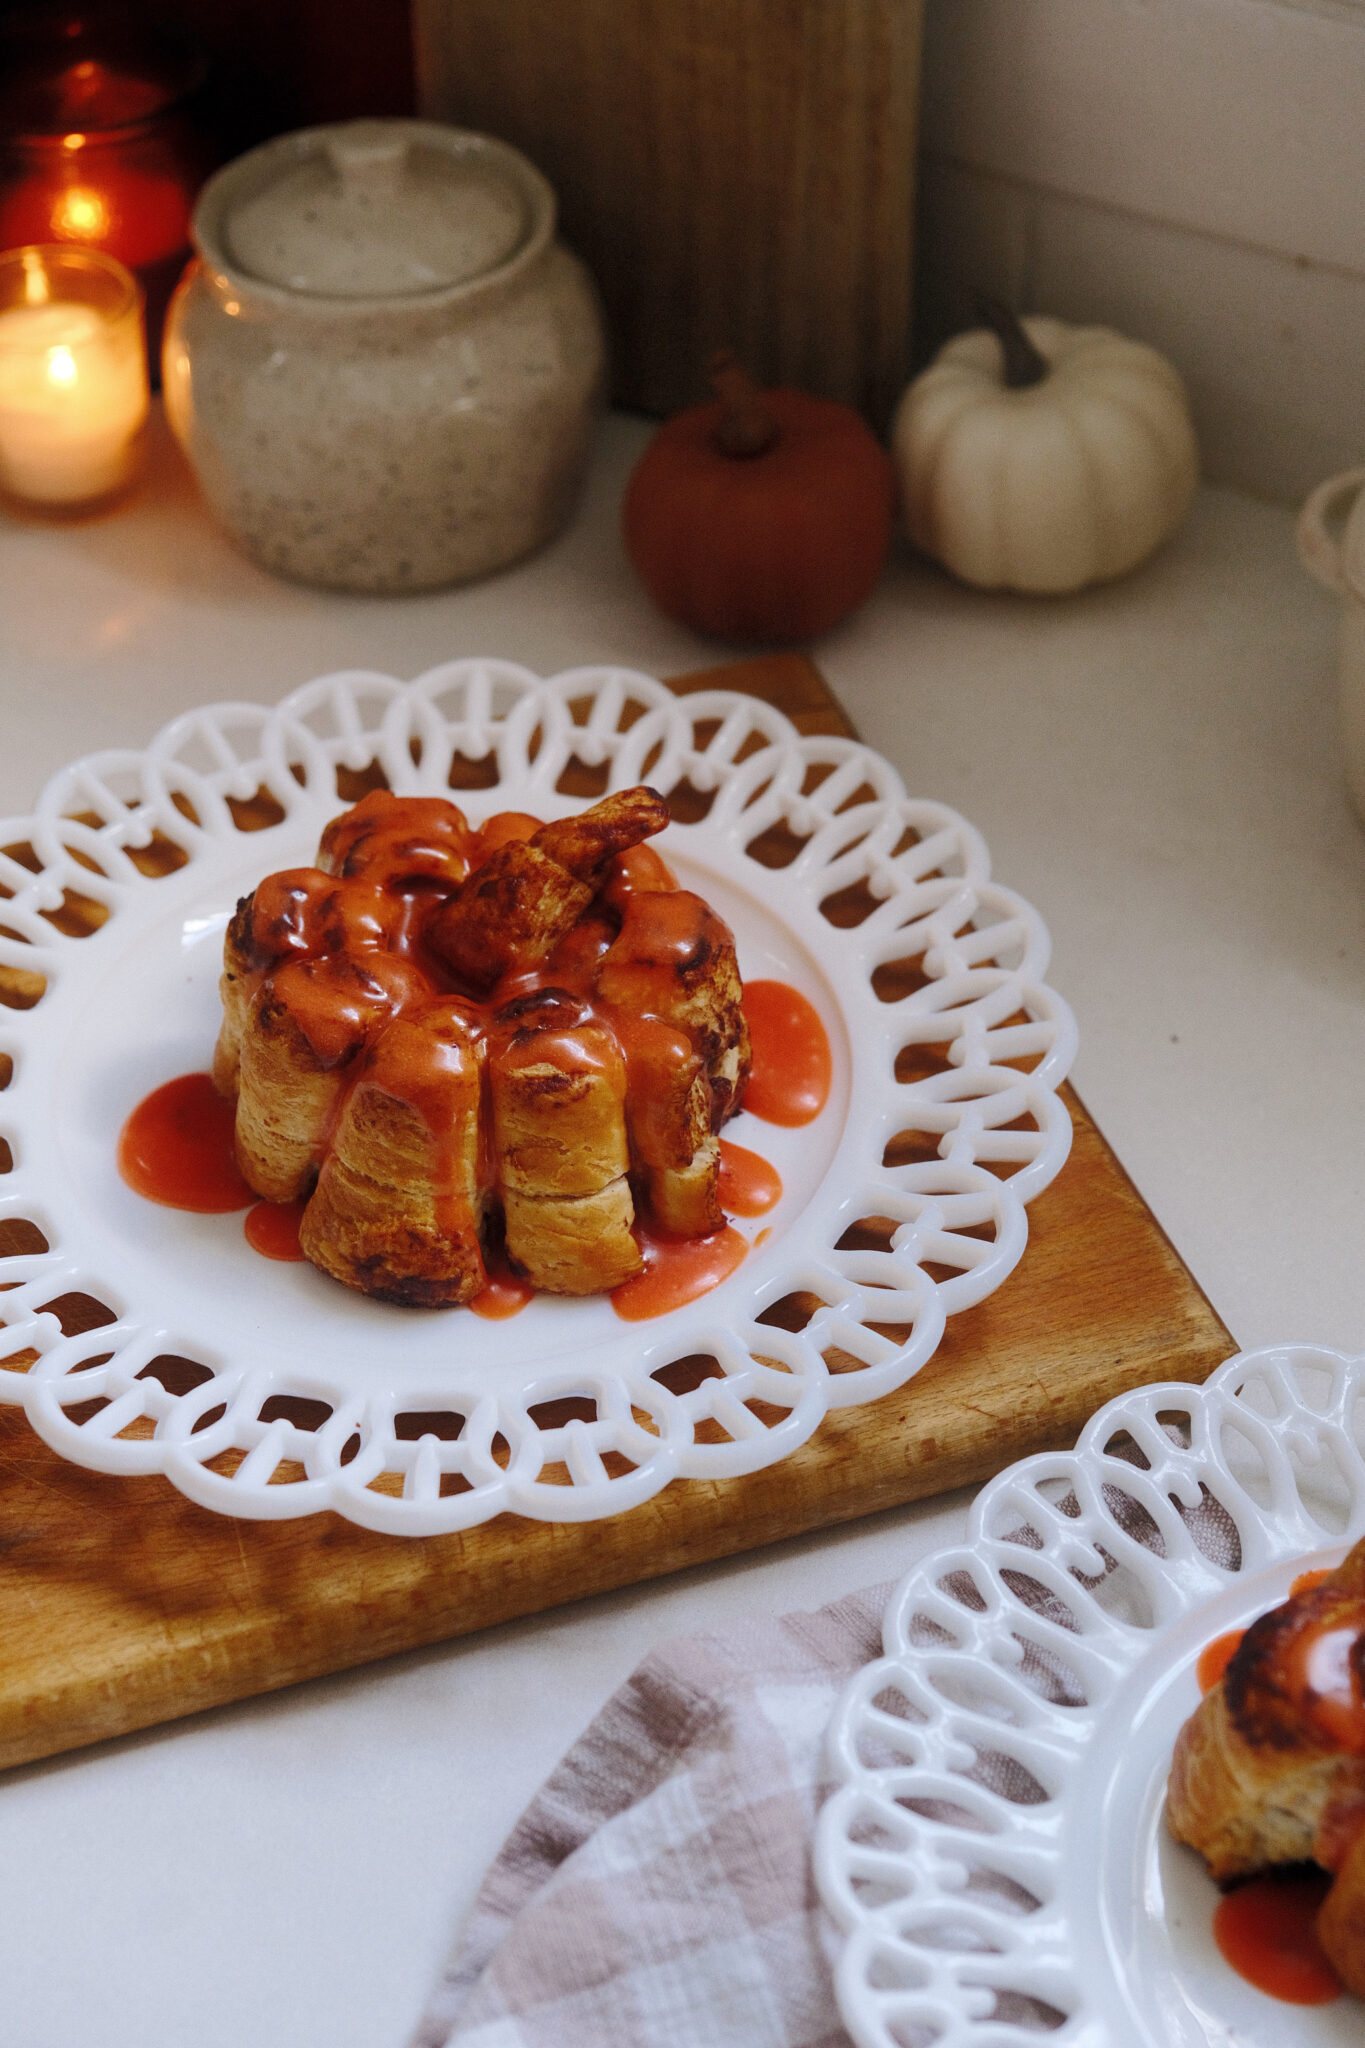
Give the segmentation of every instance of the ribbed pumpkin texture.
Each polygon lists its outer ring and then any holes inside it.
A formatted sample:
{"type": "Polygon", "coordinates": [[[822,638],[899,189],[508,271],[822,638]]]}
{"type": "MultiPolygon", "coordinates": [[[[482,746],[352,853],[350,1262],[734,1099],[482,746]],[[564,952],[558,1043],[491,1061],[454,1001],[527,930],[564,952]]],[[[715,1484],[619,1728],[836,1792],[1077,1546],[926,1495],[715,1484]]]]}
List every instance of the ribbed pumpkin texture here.
{"type": "Polygon", "coordinates": [[[971,586],[1060,596],[1123,575],[1145,560],[1184,519],[1199,477],[1199,453],[1182,379],[1157,350],[1102,327],[1075,327],[1043,316],[1020,321],[1004,307],[984,306],[990,325],[956,336],[906,389],[893,419],[892,436],[908,531],[913,543],[971,586]]]}

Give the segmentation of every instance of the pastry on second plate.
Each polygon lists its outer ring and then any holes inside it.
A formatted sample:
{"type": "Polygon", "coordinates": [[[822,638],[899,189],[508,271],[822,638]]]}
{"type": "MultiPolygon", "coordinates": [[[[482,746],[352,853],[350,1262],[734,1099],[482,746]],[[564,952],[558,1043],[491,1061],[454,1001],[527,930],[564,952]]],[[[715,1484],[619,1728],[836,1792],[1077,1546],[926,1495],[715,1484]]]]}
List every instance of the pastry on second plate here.
{"type": "Polygon", "coordinates": [[[1165,1808],[1170,1832],[1202,1854],[1211,1876],[1225,1886],[1277,1866],[1316,1862],[1335,1877],[1316,1924],[1323,1949],[1347,1988],[1365,1997],[1365,1539],[1334,1572],[1251,1624],[1223,1674],[1179,1733],[1174,1753],[1165,1808]]]}

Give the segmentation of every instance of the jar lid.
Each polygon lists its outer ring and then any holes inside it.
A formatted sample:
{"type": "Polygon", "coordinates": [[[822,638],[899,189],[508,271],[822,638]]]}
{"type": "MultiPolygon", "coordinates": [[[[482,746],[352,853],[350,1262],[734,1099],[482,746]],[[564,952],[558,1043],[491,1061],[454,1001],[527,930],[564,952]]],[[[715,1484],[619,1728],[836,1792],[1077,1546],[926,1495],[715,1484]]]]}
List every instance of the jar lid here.
{"type": "Polygon", "coordinates": [[[222,227],[224,251],[235,266],[262,282],[292,291],[333,298],[405,296],[459,285],[507,261],[528,238],[533,225],[524,192],[507,173],[495,151],[470,146],[482,140],[433,123],[397,119],[356,121],[299,133],[283,157],[277,149],[259,152],[267,175],[228,211],[222,227]]]}

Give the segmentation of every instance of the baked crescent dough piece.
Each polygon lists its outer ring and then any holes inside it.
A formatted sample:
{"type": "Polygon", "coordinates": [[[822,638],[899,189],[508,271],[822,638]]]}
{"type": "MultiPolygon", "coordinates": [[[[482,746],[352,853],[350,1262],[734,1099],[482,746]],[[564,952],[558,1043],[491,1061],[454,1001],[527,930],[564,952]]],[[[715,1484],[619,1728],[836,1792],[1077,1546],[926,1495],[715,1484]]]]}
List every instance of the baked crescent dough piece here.
{"type": "Polygon", "coordinates": [[[1320,1945],[1343,1984],[1358,1997],[1365,1997],[1365,1823],[1357,1827],[1350,1846],[1336,1870],[1335,1880],[1318,1914],[1316,1926],[1320,1945]]]}
{"type": "Polygon", "coordinates": [[[626,1106],[632,1156],[652,1212],[664,1230],[679,1237],[704,1235],[723,1226],[719,1197],[719,1141],[712,1128],[714,1101],[705,1063],[686,1032],[647,1014],[631,1018],[623,1033],[631,1079],[626,1106]]]}
{"type": "Polygon", "coordinates": [[[364,1051],[377,1026],[424,993],[421,976],[407,961],[387,952],[288,962],[264,975],[247,1006],[241,1039],[237,1083],[236,1150],[242,1173],[256,1193],[275,1203],[295,1200],[311,1188],[354,1061],[364,1051]]]}
{"type": "Polygon", "coordinates": [[[1315,1861],[1337,1875],[1317,1927],[1330,1962],[1351,1990],[1365,1996],[1365,1548],[1362,1540],[1334,1573],[1252,1623],[1222,1676],[1181,1730],[1175,1748],[1165,1807],[1169,1832],[1201,1853],[1214,1880],[1224,1886],[1278,1865],[1315,1861]]]}
{"type": "MultiPolygon", "coordinates": [[[[701,1235],[720,1225],[718,1131],[738,1107],[750,1065],[750,1045],[737,960],[730,930],[698,895],[679,890],[632,892],[625,897],[620,931],[596,969],[596,992],[620,1016],[651,1019],[690,1045],[693,1058],[679,1065],[673,1085],[659,1079],[637,1091],[641,1108],[633,1119],[633,1131],[651,1206],[665,1228],[679,1235],[701,1235]]],[[[641,1048],[641,1064],[656,1071],[661,1063],[641,1048]]]]}
{"type": "Polygon", "coordinates": [[[377,1038],[347,1096],[300,1230],[300,1243],[313,1263],[354,1288],[385,1300],[421,1307],[453,1306],[471,1300],[486,1284],[479,1237],[485,1206],[479,1155],[483,1044],[460,1004],[444,1001],[398,1018],[377,1038]]]}
{"type": "Polygon", "coordinates": [[[608,796],[587,810],[538,828],[531,842],[581,881],[590,882],[595,889],[602,881],[609,862],[665,829],[671,819],[666,801],[656,792],[643,785],[608,796]]]}
{"type": "Polygon", "coordinates": [[[225,934],[223,972],[219,985],[224,1014],[214,1057],[214,1083],[226,1096],[235,1092],[246,1014],[260,970],[321,955],[365,953],[387,949],[394,943],[403,904],[376,882],[341,882],[317,867],[279,871],[265,878],[252,894],[239,902],[225,934]]]}
{"type": "Polygon", "coordinates": [[[595,987],[604,1000],[629,1014],[654,1016],[686,1032],[700,1055],[713,1096],[716,1126],[732,1109],[748,1070],[750,1055],[748,1031],[742,1007],[742,986],[730,930],[700,897],[685,890],[628,894],[619,934],[598,968],[595,987]]]}
{"type": "Polygon", "coordinates": [[[444,798],[396,797],[388,790],[374,790],[324,828],[319,848],[318,867],[338,877],[376,876],[384,885],[400,887],[415,880],[456,888],[467,877],[476,836],[457,807],[444,798]]]}
{"type": "Polygon", "coordinates": [[[642,1268],[641,1252],[631,1232],[634,1208],[628,1177],[629,1153],[625,1123],[626,1065],[614,1033],[589,1019],[574,999],[551,997],[533,1006],[518,1002],[502,1018],[489,1057],[494,1150],[501,1182],[508,1254],[536,1286],[555,1292],[591,1293],[617,1286],[642,1268]]]}
{"type": "Polygon", "coordinates": [[[373,792],[325,828],[316,866],[273,873],[239,904],[225,935],[215,1083],[236,1101],[236,1154],[249,1185],[271,1201],[305,1201],[300,1244],[313,1263],[359,1291],[417,1306],[473,1300],[485,1283],[484,1248],[502,1226],[511,1263],[541,1289],[570,1295],[609,1290],[642,1270],[636,1205],[664,1233],[691,1238],[721,1228],[718,1129],[737,1105],[750,1058],[733,936],[701,899],[682,890],[646,840],[669,821],[664,799],[641,786],[550,824],[507,812],[475,830],[450,801],[373,792]]]}
{"type": "Polygon", "coordinates": [[[590,905],[594,892],[531,841],[505,844],[471,876],[459,894],[431,918],[428,942],[462,987],[475,996],[485,997],[510,969],[538,964],[549,956],[590,905]]]}
{"type": "Polygon", "coordinates": [[[611,859],[665,828],[670,818],[663,799],[644,786],[608,797],[581,815],[539,827],[528,840],[504,843],[471,874],[456,896],[430,920],[429,943],[465,988],[484,996],[509,969],[531,967],[548,958],[589,907],[611,859]]]}

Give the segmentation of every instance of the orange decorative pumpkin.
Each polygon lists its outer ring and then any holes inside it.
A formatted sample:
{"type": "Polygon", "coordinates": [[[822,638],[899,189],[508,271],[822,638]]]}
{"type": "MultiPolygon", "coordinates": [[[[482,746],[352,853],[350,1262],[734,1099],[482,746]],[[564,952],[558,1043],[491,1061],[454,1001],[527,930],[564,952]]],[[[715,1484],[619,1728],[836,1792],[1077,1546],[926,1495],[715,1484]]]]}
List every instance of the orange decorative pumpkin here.
{"type": "Polygon", "coordinates": [[[810,639],[833,626],[870,596],[885,564],[893,526],[896,484],[891,459],[859,416],[846,406],[789,388],[760,392],[728,353],[711,364],[714,399],[679,414],[661,426],[630,478],[622,510],[626,552],[659,610],[700,632],[737,642],[790,642],[810,639]]]}

